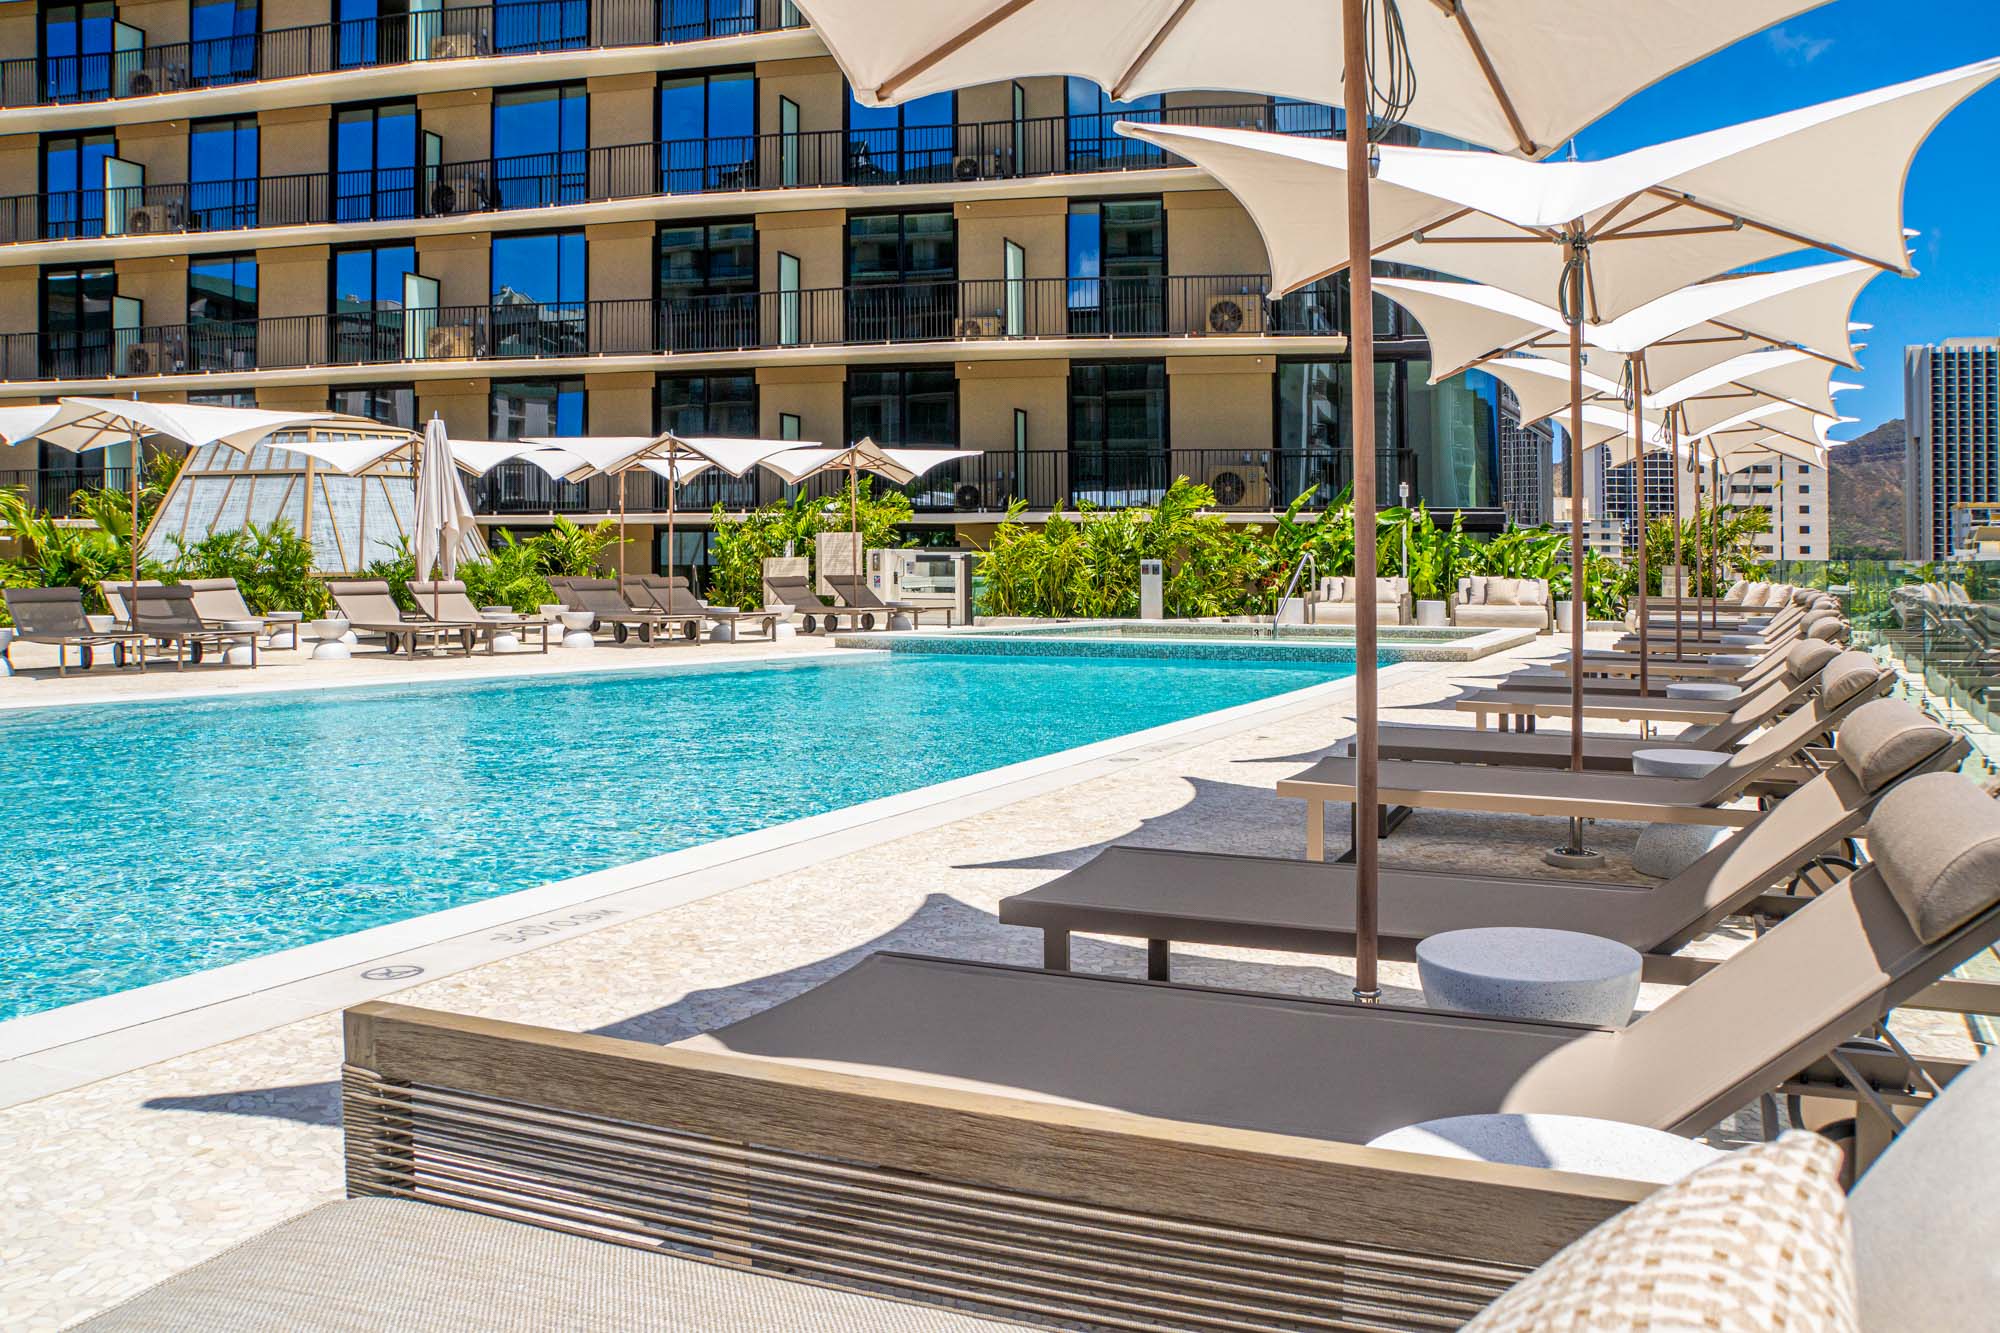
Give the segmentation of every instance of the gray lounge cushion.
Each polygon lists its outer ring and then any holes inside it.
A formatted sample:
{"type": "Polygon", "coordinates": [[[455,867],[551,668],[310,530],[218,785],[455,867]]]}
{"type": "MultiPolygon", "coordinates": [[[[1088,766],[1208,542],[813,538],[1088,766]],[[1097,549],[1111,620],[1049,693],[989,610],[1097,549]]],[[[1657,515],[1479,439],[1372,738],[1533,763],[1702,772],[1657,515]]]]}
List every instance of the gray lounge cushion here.
{"type": "Polygon", "coordinates": [[[1808,620],[1804,632],[1808,639],[1831,641],[1844,636],[1845,628],[1837,615],[1821,614],[1808,620]]]}
{"type": "Polygon", "coordinates": [[[1832,644],[1817,640],[1809,640],[1791,645],[1786,651],[1784,672],[1794,686],[1816,675],[1840,655],[1840,650],[1832,644]]]}
{"type": "Polygon", "coordinates": [[[1936,754],[1952,742],[1952,734],[1906,704],[1890,699],[1879,699],[1858,707],[1836,731],[1834,750],[1841,761],[1870,794],[1878,792],[1936,754]]]}
{"type": "Polygon", "coordinates": [[[227,1330],[231,1333],[457,1333],[466,1330],[603,1333],[658,1329],[686,1333],[818,1333],[839,1328],[941,1333],[1016,1327],[958,1312],[870,1297],[589,1239],[412,1200],[363,1198],[325,1205],[179,1275],[82,1326],[94,1330],[227,1330]]]}
{"type": "Polygon", "coordinates": [[[1932,944],[1992,905],[2000,895],[2000,803],[1957,774],[1939,773],[1914,777],[1883,798],[1867,826],[1869,852],[1883,880],[1921,940],[1932,944]]]}
{"type": "Polygon", "coordinates": [[[2000,1252],[1990,1242],[2000,1231],[2000,1136],[1992,1129],[2000,1120],[2000,1058],[1989,1056],[1960,1074],[1866,1172],[1849,1197],[1860,1320],[1863,1330],[1921,1329],[1928,1333],[1964,1333],[1991,1328],[2000,1305],[2000,1252]]]}
{"type": "Polygon", "coordinates": [[[1872,656],[1860,651],[1847,651],[1832,658],[1820,672],[1819,697],[1823,712],[1829,712],[1844,705],[1877,683],[1882,676],[1872,656]]]}

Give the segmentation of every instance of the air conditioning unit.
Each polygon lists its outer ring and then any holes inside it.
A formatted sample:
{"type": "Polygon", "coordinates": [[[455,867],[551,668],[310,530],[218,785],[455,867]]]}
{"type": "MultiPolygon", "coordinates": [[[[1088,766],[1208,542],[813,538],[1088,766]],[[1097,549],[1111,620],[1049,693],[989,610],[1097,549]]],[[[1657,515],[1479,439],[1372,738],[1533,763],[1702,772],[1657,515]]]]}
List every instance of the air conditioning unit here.
{"type": "Polygon", "coordinates": [[[435,326],[428,331],[426,341],[426,359],[438,360],[469,359],[475,355],[474,329],[465,325],[435,326]]]}
{"type": "Polygon", "coordinates": [[[1229,294],[1215,294],[1209,298],[1204,326],[1205,332],[1220,334],[1262,333],[1264,329],[1264,302],[1261,296],[1249,293],[1229,294]]]}
{"type": "Polygon", "coordinates": [[[478,35],[470,33],[441,34],[431,40],[429,51],[429,60],[473,58],[481,54],[478,35]]]}
{"type": "Polygon", "coordinates": [[[1001,336],[1004,328],[1002,318],[996,314],[966,316],[957,322],[957,336],[961,339],[971,339],[994,338],[1001,336]]]}
{"type": "Polygon", "coordinates": [[[483,183],[469,179],[446,180],[440,179],[431,184],[426,203],[429,213],[436,216],[446,216],[474,211],[480,207],[483,183]]]}
{"type": "Polygon", "coordinates": [[[961,483],[954,489],[953,498],[954,508],[961,512],[977,511],[982,508],[982,493],[977,485],[970,483],[961,483]]]}
{"type": "Polygon", "coordinates": [[[141,235],[183,231],[186,225],[185,207],[178,203],[137,205],[127,210],[124,229],[126,234],[141,235]]]}
{"type": "Polygon", "coordinates": [[[148,96],[158,92],[179,90],[188,87],[190,82],[187,67],[180,65],[171,64],[151,68],[143,67],[131,69],[124,77],[123,96],[148,96]]]}
{"type": "Polygon", "coordinates": [[[1269,469],[1265,464],[1246,462],[1221,462],[1208,465],[1203,481],[1215,494],[1218,507],[1255,510],[1270,510],[1272,492],[1269,469]]]}
{"type": "Polygon", "coordinates": [[[955,157],[953,162],[952,173],[954,180],[962,182],[970,182],[980,180],[986,173],[986,163],[979,154],[962,154],[955,157]]]}
{"type": "Polygon", "coordinates": [[[124,375],[150,375],[174,372],[182,368],[181,350],[176,341],[158,337],[152,337],[127,344],[123,349],[120,370],[124,375]]]}

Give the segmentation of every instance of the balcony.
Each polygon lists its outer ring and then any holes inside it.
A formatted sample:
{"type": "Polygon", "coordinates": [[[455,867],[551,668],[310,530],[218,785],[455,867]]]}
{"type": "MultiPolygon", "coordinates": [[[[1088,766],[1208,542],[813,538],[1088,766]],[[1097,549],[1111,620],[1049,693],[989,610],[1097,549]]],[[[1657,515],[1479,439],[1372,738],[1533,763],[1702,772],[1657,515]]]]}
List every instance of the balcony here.
{"type": "MultiPolygon", "coordinates": [[[[1313,486],[1318,509],[1340,493],[1353,478],[1349,450],[1170,449],[1158,452],[995,451],[947,464],[901,489],[917,514],[995,514],[1022,500],[1031,511],[1073,510],[1083,503],[1104,508],[1156,503],[1175,478],[1184,475],[1212,486],[1218,510],[1270,513],[1313,486]]],[[[608,514],[619,510],[618,479],[601,476],[582,483],[555,482],[530,464],[503,464],[476,483],[473,503],[480,514],[497,516],[608,514]]],[[[674,507],[684,513],[704,513],[720,502],[729,511],[743,511],[780,498],[784,491],[776,477],[754,472],[743,479],[707,474],[681,486],[674,507]]],[[[1413,496],[1422,494],[1414,450],[1385,450],[1378,453],[1377,468],[1382,503],[1393,503],[1398,482],[1409,483],[1413,496]]],[[[650,473],[633,473],[626,480],[625,507],[627,514],[662,514],[667,510],[667,481],[650,473]]],[[[844,477],[821,476],[803,483],[808,496],[832,496],[844,488],[844,477]]]]}
{"type": "Polygon", "coordinates": [[[427,61],[679,43],[805,26],[787,0],[504,0],[496,3],[285,28],[248,36],[155,45],[95,54],[0,60],[0,107],[86,103],[427,61]]]}
{"type": "MultiPolygon", "coordinates": [[[[565,152],[476,159],[423,168],[297,174],[203,183],[174,183],[0,197],[0,243],[188,233],[481,214],[661,196],[814,188],[938,184],[1154,169],[1186,164],[1152,145],[1116,136],[1110,116],[1056,117],[887,130],[823,131],[639,143],[565,152]]],[[[1254,128],[1321,137],[1330,135],[1330,118],[1318,107],[1249,103],[1134,113],[1130,117],[1179,124],[1254,128]]]]}
{"type": "Polygon", "coordinates": [[[130,469],[125,467],[71,467],[56,469],[0,469],[0,490],[15,490],[22,494],[30,504],[60,518],[69,516],[73,498],[78,492],[99,489],[127,490],[130,484],[130,469]]]}
{"type": "MultiPolygon", "coordinates": [[[[1267,302],[1264,275],[962,280],[552,304],[513,301],[422,310],[395,308],[160,325],[76,333],[0,334],[0,380],[80,380],[477,360],[515,361],[939,342],[972,344],[1044,339],[1331,337],[1340,333],[1338,292],[1327,284],[1267,302]]],[[[1390,338],[1412,334],[1415,327],[1397,315],[1377,334],[1390,338]]]]}

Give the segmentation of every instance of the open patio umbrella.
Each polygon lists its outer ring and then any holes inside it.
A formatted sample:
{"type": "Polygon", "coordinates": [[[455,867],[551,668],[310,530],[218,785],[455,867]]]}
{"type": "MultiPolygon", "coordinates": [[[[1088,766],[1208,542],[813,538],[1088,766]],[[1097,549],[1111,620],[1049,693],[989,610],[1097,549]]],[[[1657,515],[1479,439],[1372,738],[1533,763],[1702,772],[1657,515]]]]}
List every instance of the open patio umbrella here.
{"type": "MultiPolygon", "coordinates": [[[[1540,0],[1531,7],[1499,0],[1444,0],[1404,5],[1395,0],[1272,0],[1249,9],[1238,0],[1105,0],[1086,6],[1052,0],[799,0],[864,105],[882,106],[947,89],[1041,73],[1089,77],[1118,100],[1157,91],[1226,88],[1339,105],[1347,127],[1345,201],[1312,214],[1315,223],[1360,236],[1374,236],[1371,141],[1405,122],[1527,157],[1540,156],[1647,85],[1762,27],[1815,7],[1819,0],[1682,0],[1674,4],[1606,6],[1594,0],[1540,0]]],[[[1377,787],[1376,605],[1364,596],[1356,607],[1357,810],[1374,810],[1377,787]]],[[[1352,403],[1357,580],[1364,587],[1375,578],[1375,414],[1372,394],[1359,393],[1352,403]]],[[[1377,831],[1373,816],[1356,819],[1356,996],[1377,999],[1377,831]]],[[[1373,324],[1364,316],[1348,331],[1352,383],[1374,382],[1373,324]]],[[[1371,265],[1362,263],[1350,274],[1351,309],[1366,312],[1372,306],[1371,265]]]]}
{"type": "MultiPolygon", "coordinates": [[[[1210,172],[1245,205],[1264,238],[1278,295],[1350,266],[1350,237],[1361,255],[1435,268],[1534,299],[1551,293],[1569,331],[1573,440],[1582,438],[1584,323],[1612,321],[1693,282],[1809,246],[1888,271],[1909,273],[1900,202],[1908,165],[1932,127],[1961,101],[2000,75],[2000,60],[1987,62],[1593,162],[1526,162],[1495,155],[1382,145],[1365,162],[1338,144],[1253,132],[1119,122],[1118,131],[1184,157],[1210,172]],[[1365,192],[1392,205],[1390,225],[1351,208],[1362,171],[1373,177],[1365,192]],[[1329,223],[1344,198],[1351,204],[1346,227],[1329,223]]],[[[1583,661],[1585,617],[1581,539],[1572,542],[1572,659],[1583,661]]],[[[1571,766],[1582,771],[1582,674],[1572,672],[1571,766]]],[[[1581,821],[1572,821],[1570,845],[1550,853],[1559,865],[1584,860],[1581,821]]],[[[1572,450],[1572,491],[1582,497],[1582,451],[1572,450]]],[[[1356,794],[1370,795],[1361,771],[1356,794]]]]}
{"type": "Polygon", "coordinates": [[[849,502],[850,534],[853,568],[850,572],[849,606],[857,606],[864,559],[858,521],[858,472],[866,471],[882,476],[898,485],[907,485],[934,468],[948,462],[981,456],[978,450],[923,447],[886,447],[878,444],[869,436],[841,449],[813,446],[796,447],[763,461],[766,467],[793,485],[820,473],[846,472],[849,502]]]}
{"type": "Polygon", "coordinates": [[[276,432],[338,422],[380,430],[378,423],[336,412],[286,411],[180,403],[65,396],[54,403],[0,408],[0,440],[14,445],[34,438],[75,453],[125,446],[132,452],[129,473],[131,584],[138,585],[139,546],[138,499],[143,439],[151,435],[179,441],[192,450],[216,443],[246,451],[276,432]]]}
{"type": "Polygon", "coordinates": [[[621,597],[625,571],[626,475],[634,469],[644,469],[666,479],[668,550],[666,575],[673,577],[678,488],[712,466],[738,478],[770,457],[800,448],[799,440],[683,436],[669,430],[652,436],[529,437],[526,442],[558,449],[577,460],[565,479],[578,482],[594,475],[617,475],[619,494],[619,557],[617,577],[621,597]]]}

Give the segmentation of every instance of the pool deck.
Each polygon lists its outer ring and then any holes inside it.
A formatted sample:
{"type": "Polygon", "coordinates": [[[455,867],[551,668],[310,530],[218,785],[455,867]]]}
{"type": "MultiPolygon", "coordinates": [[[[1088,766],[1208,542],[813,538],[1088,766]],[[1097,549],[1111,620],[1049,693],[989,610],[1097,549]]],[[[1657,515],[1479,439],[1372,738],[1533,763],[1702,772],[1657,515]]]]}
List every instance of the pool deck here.
{"type": "MultiPolygon", "coordinates": [[[[1350,683],[1342,682],[1024,766],[968,793],[949,783],[802,839],[779,837],[662,878],[414,947],[424,972],[372,981],[365,993],[429,1007],[665,1043],[739,1019],[807,989],[880,948],[1031,964],[1040,962],[1039,933],[997,924],[998,899],[1045,882],[1112,842],[1300,856],[1305,844],[1302,806],[1276,797],[1272,786],[1351,735],[1350,683]]],[[[61,1328],[342,1192],[338,1012],[357,981],[351,966],[321,989],[197,1008],[163,1044],[162,1029],[123,1038],[122,1073],[58,1070],[60,1086],[0,1111],[0,1327],[61,1328]]],[[[261,670],[149,673],[145,692],[158,695],[646,666],[760,661],[830,651],[822,640],[577,652],[528,657],[407,663],[277,661],[261,670]]],[[[1548,875],[1539,855],[1562,831],[1556,821],[1418,812],[1383,846],[1386,864],[1548,875]]],[[[1190,946],[1176,951],[1177,976],[1193,982],[1344,996],[1352,978],[1345,960],[1190,946]]],[[[1383,705],[1393,719],[1557,647],[1546,637],[1474,664],[1407,663],[1384,675],[1383,705]]],[[[136,676],[0,680],[0,707],[135,698],[136,676]]],[[[1074,945],[1078,968],[1143,976],[1146,950],[1136,942],[1082,937],[1074,945]]],[[[1966,1055],[1972,1048],[1962,1019],[1915,1014],[1897,1030],[1919,1050],[1966,1055]]],[[[1626,880],[1636,826],[1600,824],[1591,835],[1607,863],[1588,877],[1626,880]]],[[[1392,1002],[1421,1003],[1412,966],[1384,964],[1384,989],[1392,1002]]],[[[1691,949],[1714,957],[1740,947],[1748,933],[1730,926],[1691,949]]],[[[1646,986],[1640,1007],[1657,1006],[1672,990],[1646,986]]],[[[10,1100],[7,1066],[0,1065],[0,1102],[10,1100]]]]}

